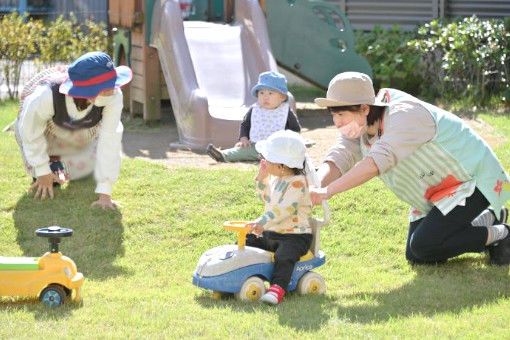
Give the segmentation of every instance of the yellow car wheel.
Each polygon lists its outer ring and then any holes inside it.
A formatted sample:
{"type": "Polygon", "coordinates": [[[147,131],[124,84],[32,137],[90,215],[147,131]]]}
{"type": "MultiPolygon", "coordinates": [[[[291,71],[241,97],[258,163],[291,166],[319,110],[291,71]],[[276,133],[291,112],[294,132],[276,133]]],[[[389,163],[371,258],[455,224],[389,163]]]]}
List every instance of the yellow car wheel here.
{"type": "Polygon", "coordinates": [[[223,293],[219,291],[213,291],[212,294],[212,298],[218,300],[222,298],[223,297],[223,293]]]}
{"type": "Polygon", "coordinates": [[[308,272],[302,276],[298,282],[297,288],[297,292],[301,295],[312,294],[324,294],[326,289],[325,282],[321,275],[317,273],[313,272],[308,272]]]}
{"type": "Polygon", "coordinates": [[[247,279],[243,284],[241,288],[240,292],[236,293],[235,296],[237,300],[246,301],[255,301],[259,300],[261,296],[265,293],[266,288],[263,280],[258,277],[254,276],[247,279]]]}

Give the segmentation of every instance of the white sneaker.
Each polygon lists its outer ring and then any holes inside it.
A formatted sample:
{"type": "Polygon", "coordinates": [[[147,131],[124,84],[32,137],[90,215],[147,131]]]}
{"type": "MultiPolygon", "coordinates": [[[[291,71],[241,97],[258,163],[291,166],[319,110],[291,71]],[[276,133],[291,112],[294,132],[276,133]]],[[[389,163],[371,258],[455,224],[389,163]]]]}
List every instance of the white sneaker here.
{"type": "Polygon", "coordinates": [[[277,305],[279,303],[277,295],[273,292],[268,292],[261,296],[260,301],[264,302],[265,303],[273,305],[277,305]]]}
{"type": "Polygon", "coordinates": [[[284,295],[285,295],[285,290],[276,284],[272,284],[267,291],[260,299],[260,301],[270,304],[275,305],[279,304],[282,300],[284,295]]]}

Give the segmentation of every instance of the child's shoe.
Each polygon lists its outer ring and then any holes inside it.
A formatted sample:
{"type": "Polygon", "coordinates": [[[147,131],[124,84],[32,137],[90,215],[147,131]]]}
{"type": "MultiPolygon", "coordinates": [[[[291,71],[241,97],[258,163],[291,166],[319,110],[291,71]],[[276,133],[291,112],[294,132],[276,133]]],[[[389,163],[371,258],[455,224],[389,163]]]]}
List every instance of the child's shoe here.
{"type": "Polygon", "coordinates": [[[285,294],[285,290],[278,285],[274,284],[272,284],[265,294],[260,298],[260,301],[270,304],[275,305],[279,304],[282,300],[285,294]]]}
{"type": "Polygon", "coordinates": [[[215,148],[213,144],[208,144],[206,149],[206,153],[212,158],[218,162],[225,162],[225,159],[222,153],[216,148],[215,148]]]}

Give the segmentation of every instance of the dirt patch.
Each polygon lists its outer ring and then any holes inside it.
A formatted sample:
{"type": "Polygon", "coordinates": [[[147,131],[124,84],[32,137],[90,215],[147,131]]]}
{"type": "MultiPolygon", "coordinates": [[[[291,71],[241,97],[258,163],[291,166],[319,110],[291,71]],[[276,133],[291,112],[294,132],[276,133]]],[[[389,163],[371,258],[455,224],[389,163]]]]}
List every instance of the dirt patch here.
{"type": "Polygon", "coordinates": [[[480,119],[473,119],[465,120],[465,122],[483,138],[492,148],[496,148],[498,146],[502,144],[507,140],[505,136],[494,129],[494,127],[488,124],[484,121],[480,119]]]}
{"type": "MultiPolygon", "coordinates": [[[[167,122],[155,128],[137,127],[128,127],[124,133],[123,140],[123,157],[141,158],[163,164],[169,167],[184,166],[206,168],[220,168],[253,169],[257,163],[217,163],[204,153],[194,152],[185,148],[171,147],[170,145],[178,142],[178,135],[175,123],[167,122]]],[[[324,110],[317,109],[313,104],[302,103],[298,108],[298,114],[302,127],[302,135],[306,139],[314,142],[313,146],[309,147],[308,151],[315,164],[318,165],[325,155],[327,151],[336,141],[338,133],[332,122],[331,116],[324,110]]],[[[496,147],[506,140],[505,136],[497,133],[493,127],[479,119],[465,120],[491,147],[496,147]]]]}

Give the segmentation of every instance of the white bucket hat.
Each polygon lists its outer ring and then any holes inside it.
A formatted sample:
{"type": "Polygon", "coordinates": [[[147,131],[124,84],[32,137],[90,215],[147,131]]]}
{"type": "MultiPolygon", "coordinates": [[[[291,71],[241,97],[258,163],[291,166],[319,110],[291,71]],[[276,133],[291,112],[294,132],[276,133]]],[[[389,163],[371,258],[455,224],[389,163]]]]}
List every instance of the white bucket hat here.
{"type": "Polygon", "coordinates": [[[255,146],[256,150],[267,160],[273,163],[283,164],[290,168],[294,168],[303,169],[305,157],[306,149],[304,141],[300,135],[300,134],[290,130],[280,130],[270,135],[266,140],[258,141],[255,146]]]}
{"type": "Polygon", "coordinates": [[[376,98],[371,78],[366,74],[358,72],[344,72],[339,74],[338,74],[330,81],[327,92],[326,98],[316,98],[315,103],[319,106],[323,107],[344,106],[364,104],[380,106],[388,106],[388,103],[385,103],[376,98]]]}

